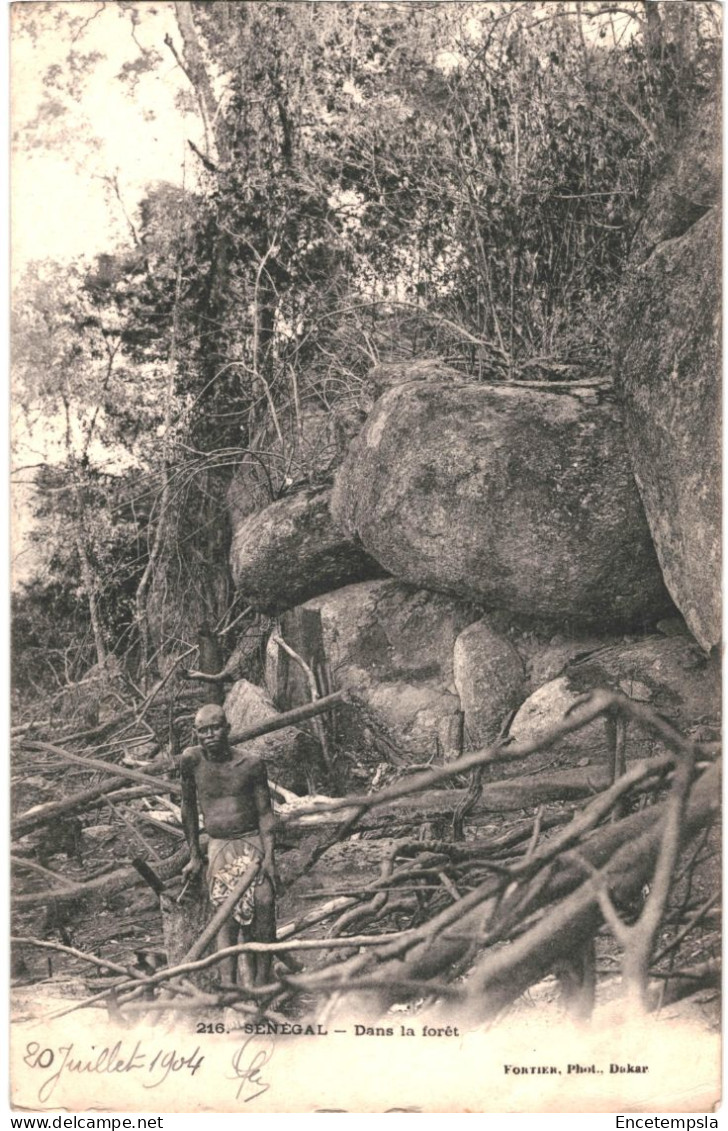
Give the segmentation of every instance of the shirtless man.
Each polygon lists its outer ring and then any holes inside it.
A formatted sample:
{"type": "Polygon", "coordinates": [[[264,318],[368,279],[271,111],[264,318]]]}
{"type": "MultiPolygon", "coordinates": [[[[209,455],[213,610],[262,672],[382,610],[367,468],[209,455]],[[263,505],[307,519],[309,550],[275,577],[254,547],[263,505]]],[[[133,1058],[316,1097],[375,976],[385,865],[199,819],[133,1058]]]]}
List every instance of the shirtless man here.
{"type": "MultiPolygon", "coordinates": [[[[221,707],[212,704],[201,707],[195,718],[195,731],[199,744],[185,749],[181,759],[182,808],[183,826],[190,850],[190,860],[183,871],[183,876],[196,877],[203,869],[203,859],[200,851],[198,805],[203,814],[205,829],[209,836],[207,879],[212,905],[218,907],[253,861],[262,862],[258,875],[217,935],[217,949],[236,945],[239,934],[242,941],[276,941],[275,908],[274,820],[265,765],[262,760],[246,754],[243,747],[229,746],[230,726],[221,707]]],[[[269,979],[271,960],[268,954],[242,956],[248,984],[265,984],[269,979]]],[[[220,962],[222,979],[232,983],[236,982],[237,958],[233,956],[220,962]]]]}

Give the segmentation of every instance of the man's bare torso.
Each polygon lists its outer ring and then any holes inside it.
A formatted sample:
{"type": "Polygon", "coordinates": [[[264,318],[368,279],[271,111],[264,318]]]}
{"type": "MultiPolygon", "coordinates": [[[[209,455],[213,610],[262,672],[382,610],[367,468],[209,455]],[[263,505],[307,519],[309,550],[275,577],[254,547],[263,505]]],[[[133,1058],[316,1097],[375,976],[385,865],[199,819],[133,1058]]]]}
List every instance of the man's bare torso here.
{"type": "Polygon", "coordinates": [[[256,799],[256,791],[263,790],[267,799],[268,787],[265,765],[261,760],[245,755],[241,748],[231,747],[232,758],[228,761],[217,762],[205,758],[202,747],[189,747],[183,754],[183,768],[194,775],[199,805],[203,815],[205,828],[208,834],[216,839],[231,839],[259,830],[259,803],[256,799]]]}

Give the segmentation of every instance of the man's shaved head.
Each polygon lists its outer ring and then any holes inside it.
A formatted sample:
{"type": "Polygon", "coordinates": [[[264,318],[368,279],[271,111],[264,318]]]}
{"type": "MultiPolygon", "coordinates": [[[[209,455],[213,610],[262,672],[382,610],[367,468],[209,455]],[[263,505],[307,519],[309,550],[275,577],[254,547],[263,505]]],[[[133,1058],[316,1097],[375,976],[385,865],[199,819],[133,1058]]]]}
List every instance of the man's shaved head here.
{"type": "Polygon", "coordinates": [[[213,704],[207,704],[199,709],[195,717],[194,725],[198,740],[204,752],[206,758],[213,761],[224,761],[230,759],[230,748],[228,742],[230,726],[223,710],[220,706],[213,704]]]}
{"type": "Polygon", "coordinates": [[[215,704],[207,704],[200,708],[195,717],[194,725],[197,730],[207,726],[226,725],[227,721],[224,711],[221,707],[215,704]]]}

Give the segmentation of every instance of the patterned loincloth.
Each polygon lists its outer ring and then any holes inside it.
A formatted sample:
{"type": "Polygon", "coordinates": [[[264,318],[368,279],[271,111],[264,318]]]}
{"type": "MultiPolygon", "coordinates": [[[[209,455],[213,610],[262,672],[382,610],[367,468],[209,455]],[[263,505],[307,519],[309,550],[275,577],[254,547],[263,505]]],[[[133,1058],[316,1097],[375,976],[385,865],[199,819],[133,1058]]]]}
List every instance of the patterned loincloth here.
{"type": "MultiPolygon", "coordinates": [[[[253,862],[263,859],[259,835],[252,833],[240,838],[227,840],[209,839],[207,877],[211,903],[217,907],[223,903],[237,883],[253,862]]],[[[253,922],[255,905],[255,887],[264,881],[264,874],[260,871],[236,905],[232,917],[242,926],[248,926],[253,922]]]]}

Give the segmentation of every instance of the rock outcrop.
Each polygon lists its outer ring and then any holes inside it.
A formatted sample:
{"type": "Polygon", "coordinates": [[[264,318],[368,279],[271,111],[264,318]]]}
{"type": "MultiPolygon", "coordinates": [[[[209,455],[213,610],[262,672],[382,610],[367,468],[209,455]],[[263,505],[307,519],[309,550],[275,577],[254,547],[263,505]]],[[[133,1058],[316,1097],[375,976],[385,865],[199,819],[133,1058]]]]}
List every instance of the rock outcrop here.
{"type": "Polygon", "coordinates": [[[654,190],[624,288],[615,330],[616,383],[624,409],[627,441],[631,460],[667,588],[699,644],[707,650],[719,643],[721,636],[721,314],[720,138],[718,96],[714,106],[706,107],[665,178],[654,190]]]}
{"type": "Polygon", "coordinates": [[[704,99],[695,116],[691,119],[657,181],[651,189],[630,253],[632,264],[645,262],[659,244],[682,236],[711,208],[720,204],[722,191],[722,133],[721,92],[719,88],[704,99]]]}
{"type": "Polygon", "coordinates": [[[503,385],[485,386],[456,380],[419,381],[397,386],[380,398],[337,475],[332,502],[332,517],[395,577],[428,589],[448,592],[517,614],[545,617],[553,622],[632,625],[649,620],[672,606],[664,585],[626,450],[620,411],[606,390],[590,387],[554,391],[503,385]]]}
{"type": "MultiPolygon", "coordinates": [[[[510,728],[510,736],[521,741],[537,738],[547,729],[562,720],[567,709],[584,693],[598,687],[611,687],[651,707],[669,719],[683,733],[695,733],[695,727],[702,727],[699,738],[718,738],[721,700],[720,670],[717,661],[705,657],[688,635],[666,637],[653,635],[635,641],[607,646],[567,665],[563,673],[534,692],[519,709],[510,728]]],[[[572,765],[584,758],[601,763],[608,756],[604,721],[597,720],[538,756],[540,760],[572,765]]],[[[661,748],[658,739],[632,723],[628,731],[626,753],[629,760],[650,756],[661,748]]]]}
{"type": "MultiPolygon", "coordinates": [[[[480,616],[480,609],[446,595],[421,591],[388,580],[354,585],[312,600],[282,616],[281,635],[325,683],[322,691],[345,688],[354,692],[360,706],[336,711],[337,741],[346,748],[374,752],[383,750],[406,761],[450,757],[460,751],[461,711],[453,674],[453,648],[462,629],[480,616]]],[[[274,646],[270,646],[267,670],[267,688],[279,709],[289,709],[311,699],[308,683],[298,664],[274,646]]]]}
{"type": "Polygon", "coordinates": [[[311,598],[357,581],[386,576],[386,571],[334,525],[330,511],[330,490],[303,490],[270,505],[260,512],[242,520],[235,531],[231,551],[231,567],[236,586],[255,609],[270,614],[276,614],[311,598]]]}

